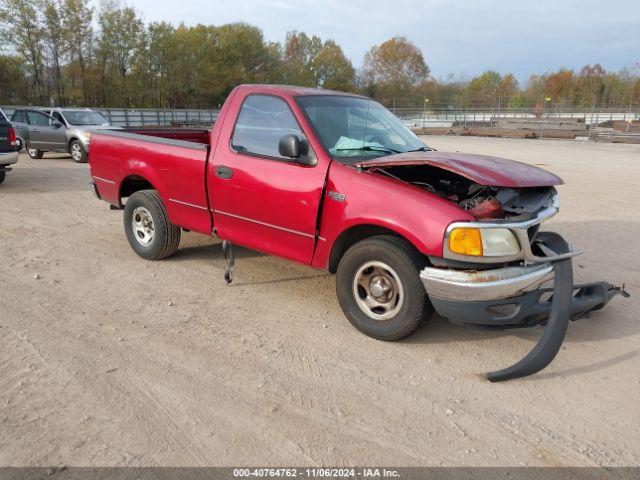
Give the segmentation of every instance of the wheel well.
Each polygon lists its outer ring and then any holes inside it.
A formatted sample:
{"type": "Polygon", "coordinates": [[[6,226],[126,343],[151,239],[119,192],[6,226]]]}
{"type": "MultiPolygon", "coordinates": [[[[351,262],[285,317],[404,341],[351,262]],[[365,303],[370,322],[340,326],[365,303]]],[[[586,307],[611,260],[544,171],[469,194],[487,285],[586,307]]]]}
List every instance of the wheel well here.
{"type": "Polygon", "coordinates": [[[121,184],[118,199],[122,205],[122,199],[126,197],[130,197],[134,193],[141,190],[156,190],[155,188],[149,181],[142,177],[137,175],[131,175],[125,178],[121,184]]]}
{"type": "Polygon", "coordinates": [[[345,252],[353,245],[360,241],[370,237],[382,235],[391,235],[403,239],[411,244],[407,239],[393,230],[380,226],[379,225],[358,225],[350,228],[341,233],[334,242],[329,259],[328,269],[330,273],[336,273],[340,261],[345,252]]]}

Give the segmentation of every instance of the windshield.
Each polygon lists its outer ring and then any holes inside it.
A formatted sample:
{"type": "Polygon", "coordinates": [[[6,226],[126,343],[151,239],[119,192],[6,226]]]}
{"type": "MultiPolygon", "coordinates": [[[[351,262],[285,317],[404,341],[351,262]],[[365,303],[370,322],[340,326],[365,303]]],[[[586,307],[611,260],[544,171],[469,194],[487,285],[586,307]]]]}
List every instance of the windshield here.
{"type": "Polygon", "coordinates": [[[102,125],[106,126],[109,125],[109,121],[101,114],[99,112],[91,111],[65,111],[63,112],[69,124],[74,125],[102,125]]]}
{"type": "Polygon", "coordinates": [[[307,115],[322,143],[333,158],[346,162],[360,159],[418,150],[430,150],[427,146],[415,135],[393,114],[378,103],[369,99],[343,96],[305,96],[298,98],[298,102],[307,115]]]}

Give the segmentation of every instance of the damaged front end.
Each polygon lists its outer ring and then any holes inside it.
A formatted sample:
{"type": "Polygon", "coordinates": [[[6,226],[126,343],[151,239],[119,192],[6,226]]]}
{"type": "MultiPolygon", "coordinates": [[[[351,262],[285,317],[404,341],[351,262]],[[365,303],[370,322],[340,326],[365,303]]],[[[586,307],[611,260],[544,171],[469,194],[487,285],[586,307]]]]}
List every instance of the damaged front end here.
{"type": "Polygon", "coordinates": [[[512,183],[505,187],[496,185],[498,179],[480,179],[457,166],[442,166],[430,160],[412,162],[360,165],[370,171],[408,183],[453,202],[476,219],[471,222],[453,222],[445,232],[442,257],[430,257],[431,265],[422,270],[420,276],[435,310],[454,324],[477,329],[505,329],[545,325],[545,331],[532,351],[518,363],[504,370],[487,374],[489,381],[499,381],[527,376],[542,370],[554,359],[563,341],[569,321],[585,317],[589,312],[603,308],[609,300],[619,293],[628,296],[624,289],[605,282],[574,285],[571,258],[582,252],[573,251],[558,233],[540,231],[540,225],[559,211],[558,195],[553,185],[561,183],[561,179],[549,177],[539,185],[512,183]]]}

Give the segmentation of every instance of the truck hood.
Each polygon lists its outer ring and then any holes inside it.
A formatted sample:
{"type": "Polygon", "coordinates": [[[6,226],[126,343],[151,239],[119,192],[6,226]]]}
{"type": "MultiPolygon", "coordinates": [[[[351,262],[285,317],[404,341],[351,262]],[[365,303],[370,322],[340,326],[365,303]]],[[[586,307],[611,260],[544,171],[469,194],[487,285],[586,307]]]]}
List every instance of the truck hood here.
{"type": "Polygon", "coordinates": [[[421,151],[396,154],[360,161],[354,165],[361,168],[425,165],[452,172],[468,179],[480,185],[486,186],[520,188],[525,187],[539,187],[559,185],[563,183],[561,178],[543,169],[527,164],[512,160],[492,156],[434,151],[421,151]]]}

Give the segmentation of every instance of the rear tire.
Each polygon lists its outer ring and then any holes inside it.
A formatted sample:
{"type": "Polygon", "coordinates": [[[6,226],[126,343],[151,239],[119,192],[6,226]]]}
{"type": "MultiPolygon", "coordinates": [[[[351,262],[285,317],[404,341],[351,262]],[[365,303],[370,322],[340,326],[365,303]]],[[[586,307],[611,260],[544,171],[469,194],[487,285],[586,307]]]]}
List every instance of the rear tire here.
{"type": "Polygon", "coordinates": [[[86,163],[88,159],[87,154],[82,144],[77,140],[73,140],[69,145],[69,150],[72,158],[75,163],[86,163]]]}
{"type": "Polygon", "coordinates": [[[133,194],[126,203],[124,213],[124,229],[129,242],[133,250],[141,257],[150,260],[158,260],[166,258],[174,254],[180,244],[181,229],[170,222],[164,205],[158,193],[154,190],[142,190],[133,194]]]}
{"type": "Polygon", "coordinates": [[[27,152],[30,158],[33,159],[42,159],[44,154],[44,151],[30,147],[31,146],[27,145],[27,152]]]}
{"type": "Polygon", "coordinates": [[[433,310],[419,276],[419,272],[425,265],[425,260],[413,246],[401,238],[386,235],[373,237],[354,244],[344,255],[338,265],[336,284],[338,300],[344,313],[353,326],[363,333],[379,340],[392,341],[404,338],[411,334],[431,317],[433,310]]]}
{"type": "Polygon", "coordinates": [[[1,171],[0,174],[0,184],[2,184],[5,180],[6,176],[6,172],[5,171],[1,171]]]}

